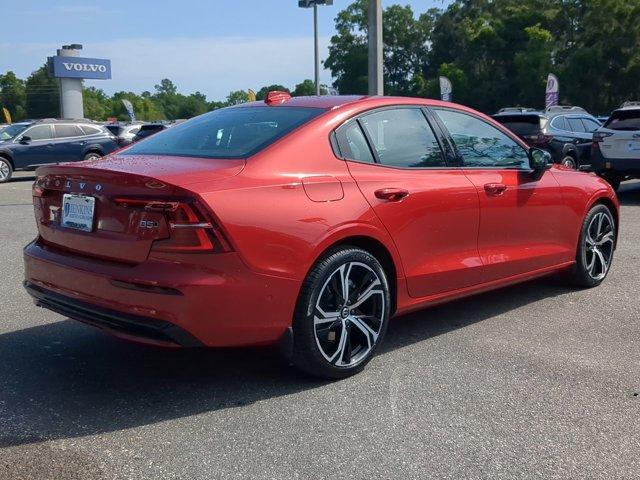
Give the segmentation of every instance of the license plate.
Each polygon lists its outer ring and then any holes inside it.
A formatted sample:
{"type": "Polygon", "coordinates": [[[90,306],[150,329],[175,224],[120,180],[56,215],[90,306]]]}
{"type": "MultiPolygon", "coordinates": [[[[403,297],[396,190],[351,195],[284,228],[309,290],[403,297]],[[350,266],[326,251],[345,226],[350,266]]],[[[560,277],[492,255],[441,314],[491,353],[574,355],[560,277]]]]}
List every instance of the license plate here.
{"type": "Polygon", "coordinates": [[[628,145],[628,150],[631,152],[635,152],[640,151],[640,141],[630,141],[628,145]]]}
{"type": "Polygon", "coordinates": [[[63,199],[61,225],[64,227],[76,229],[88,232],[92,231],[93,227],[94,212],[95,202],[95,198],[87,196],[70,194],[64,194],[63,199]]]}

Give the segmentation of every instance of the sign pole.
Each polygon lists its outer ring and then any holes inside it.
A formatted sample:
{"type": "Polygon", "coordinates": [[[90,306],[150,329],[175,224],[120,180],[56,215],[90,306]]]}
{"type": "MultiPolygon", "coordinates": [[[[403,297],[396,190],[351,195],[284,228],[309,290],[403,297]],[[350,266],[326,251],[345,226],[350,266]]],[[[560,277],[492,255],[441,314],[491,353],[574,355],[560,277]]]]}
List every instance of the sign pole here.
{"type": "Polygon", "coordinates": [[[315,63],[315,70],[314,74],[315,82],[315,92],[316,96],[320,96],[320,56],[319,43],[318,20],[318,6],[316,1],[313,5],[314,15],[314,41],[315,63]]]}
{"type": "MultiPolygon", "coordinates": [[[[66,119],[79,119],[84,118],[82,86],[82,78],[59,78],[60,92],[60,117],[66,119]]],[[[57,55],[61,57],[78,57],[82,46],[78,45],[69,45],[57,50],[57,55]]]]}
{"type": "Polygon", "coordinates": [[[383,72],[383,48],[382,11],[381,0],[369,0],[368,25],[368,91],[369,95],[384,95],[383,72]]]}

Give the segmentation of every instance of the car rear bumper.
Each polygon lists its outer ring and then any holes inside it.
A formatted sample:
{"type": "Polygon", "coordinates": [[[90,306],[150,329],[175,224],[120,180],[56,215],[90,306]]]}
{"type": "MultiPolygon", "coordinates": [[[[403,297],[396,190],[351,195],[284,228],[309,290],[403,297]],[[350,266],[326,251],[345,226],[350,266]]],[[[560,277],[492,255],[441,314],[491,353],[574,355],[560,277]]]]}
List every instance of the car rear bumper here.
{"type": "Polygon", "coordinates": [[[602,154],[599,148],[592,150],[591,162],[593,171],[599,174],[613,173],[614,174],[624,176],[640,176],[640,158],[605,158],[602,154]]]}
{"type": "Polygon", "coordinates": [[[25,286],[37,304],[66,316],[101,328],[114,335],[146,343],[167,346],[235,346],[269,344],[278,341],[290,326],[299,288],[299,281],[260,274],[247,268],[236,253],[209,255],[195,259],[198,263],[191,264],[152,259],[137,265],[118,264],[84,257],[49,247],[35,241],[24,248],[25,286]]]}

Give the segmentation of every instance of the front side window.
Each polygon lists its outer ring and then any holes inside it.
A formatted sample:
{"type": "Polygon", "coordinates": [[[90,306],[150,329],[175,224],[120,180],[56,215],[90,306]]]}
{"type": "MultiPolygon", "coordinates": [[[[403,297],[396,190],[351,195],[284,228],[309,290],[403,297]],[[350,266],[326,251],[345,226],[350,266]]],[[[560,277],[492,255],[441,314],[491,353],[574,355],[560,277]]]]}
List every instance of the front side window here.
{"type": "Polygon", "coordinates": [[[421,110],[414,108],[396,108],[383,110],[363,116],[361,122],[370,139],[381,164],[396,167],[413,168],[442,167],[446,166],[443,154],[435,135],[421,110]]]}
{"type": "Polygon", "coordinates": [[[357,121],[353,121],[348,124],[340,128],[336,133],[336,137],[341,154],[343,158],[353,160],[370,163],[374,163],[375,161],[365,137],[357,121]]]}
{"type": "Polygon", "coordinates": [[[469,114],[453,110],[433,109],[440,118],[449,132],[466,167],[518,168],[529,168],[529,161],[527,151],[515,141],[507,135],[487,122],[469,114]]]}
{"type": "Polygon", "coordinates": [[[41,140],[52,139],[52,134],[50,125],[39,125],[27,130],[23,135],[29,137],[32,141],[41,140]]]}
{"type": "MultiPolygon", "coordinates": [[[[226,159],[243,158],[253,155],[296,128],[325,112],[324,108],[274,107],[248,107],[226,108],[213,111],[157,133],[123,152],[127,155],[163,155],[226,159]]],[[[144,127],[139,132],[140,137],[146,131],[144,127]]]]}

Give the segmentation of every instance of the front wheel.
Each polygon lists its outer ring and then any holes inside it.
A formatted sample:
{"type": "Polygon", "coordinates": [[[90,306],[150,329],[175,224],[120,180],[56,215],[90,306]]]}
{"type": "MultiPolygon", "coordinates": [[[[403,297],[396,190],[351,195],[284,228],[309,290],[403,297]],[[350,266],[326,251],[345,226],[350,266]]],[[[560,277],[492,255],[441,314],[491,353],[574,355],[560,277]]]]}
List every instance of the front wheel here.
{"type": "Polygon", "coordinates": [[[0,157],[0,183],[8,182],[11,178],[13,173],[13,169],[11,163],[7,159],[0,157]]]}
{"type": "Polygon", "coordinates": [[[604,205],[598,204],[589,211],[583,222],[576,258],[576,263],[572,271],[572,282],[578,286],[590,288],[599,285],[606,277],[610,269],[614,253],[616,237],[616,225],[611,211],[604,205]]]}
{"type": "Polygon", "coordinates": [[[579,167],[577,167],[577,162],[571,155],[567,155],[562,159],[561,164],[574,170],[575,170],[579,167]]]}
{"type": "Polygon", "coordinates": [[[385,334],[390,313],[390,295],[388,282],[384,270],[376,258],[364,250],[353,247],[342,247],[331,251],[315,264],[303,284],[293,321],[293,362],[296,367],[311,375],[332,379],[345,378],[361,371],[374,355],[385,334]]]}

